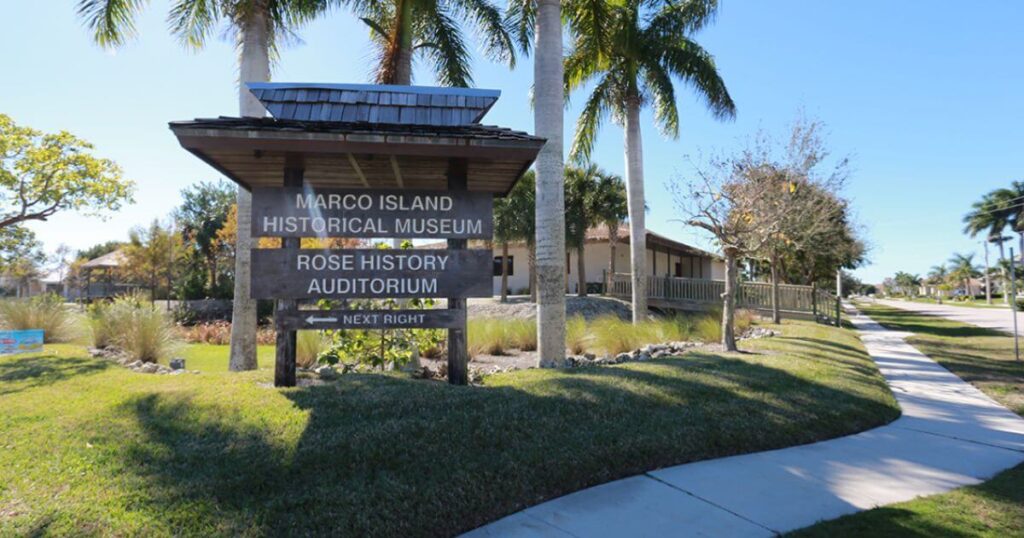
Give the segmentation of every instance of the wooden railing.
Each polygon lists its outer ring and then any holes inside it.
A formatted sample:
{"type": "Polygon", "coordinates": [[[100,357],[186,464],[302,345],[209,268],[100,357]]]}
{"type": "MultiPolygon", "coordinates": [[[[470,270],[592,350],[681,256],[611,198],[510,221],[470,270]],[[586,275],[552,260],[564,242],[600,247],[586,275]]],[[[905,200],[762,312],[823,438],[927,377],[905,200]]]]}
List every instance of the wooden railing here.
{"type": "MultiPolygon", "coordinates": [[[[720,280],[647,276],[647,295],[649,300],[661,306],[684,308],[709,307],[721,304],[726,282],[720,280]]],[[[810,286],[779,284],[779,309],[783,314],[811,316],[822,321],[835,324],[838,314],[838,305],[835,295],[826,290],[810,286]]],[[[770,283],[752,282],[741,282],[737,291],[737,307],[761,311],[772,311],[772,287],[770,283]]],[[[612,296],[627,299],[632,295],[631,275],[627,273],[615,273],[610,276],[608,288],[612,296]]]]}

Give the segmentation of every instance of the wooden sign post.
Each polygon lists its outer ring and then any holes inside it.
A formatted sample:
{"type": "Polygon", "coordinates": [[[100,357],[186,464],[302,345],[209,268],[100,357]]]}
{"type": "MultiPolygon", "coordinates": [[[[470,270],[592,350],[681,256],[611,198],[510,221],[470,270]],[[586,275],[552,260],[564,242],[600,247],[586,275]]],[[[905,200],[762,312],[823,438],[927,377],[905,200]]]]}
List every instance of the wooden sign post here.
{"type": "Polygon", "coordinates": [[[506,195],[534,161],[547,140],[526,133],[480,123],[501,94],[497,90],[354,84],[252,83],[242,81],[272,117],[202,118],[169,124],[180,145],[252,194],[251,229],[253,237],[282,237],[282,248],[252,251],[252,296],[275,299],[278,333],[275,385],[295,385],[295,330],[322,328],[436,327],[449,330],[449,381],[461,384],[468,382],[465,319],[467,297],[491,295],[492,252],[467,249],[469,239],[490,239],[493,235],[492,198],[506,195]],[[343,300],[359,298],[447,297],[447,311],[397,311],[393,313],[330,311],[311,316],[297,309],[297,300],[328,297],[343,300]],[[448,249],[431,253],[412,251],[401,256],[355,251],[306,252],[299,247],[303,238],[431,238],[448,240],[448,249]]]}
{"type": "Polygon", "coordinates": [[[492,251],[467,248],[468,238],[488,238],[493,235],[492,194],[467,192],[467,164],[465,159],[449,159],[448,191],[314,189],[303,183],[304,172],[300,158],[288,158],[283,188],[260,188],[253,191],[252,236],[282,237],[282,249],[256,249],[251,252],[252,273],[251,292],[253,299],[276,299],[275,320],[277,331],[275,386],[295,386],[296,330],[420,328],[448,329],[448,380],[454,384],[468,384],[468,356],[466,332],[466,298],[492,296],[492,251]],[[301,237],[338,237],[357,232],[370,237],[446,237],[448,249],[300,249],[301,237]],[[384,298],[393,299],[447,297],[448,305],[446,310],[298,310],[297,301],[320,299],[342,300],[384,298]]]}

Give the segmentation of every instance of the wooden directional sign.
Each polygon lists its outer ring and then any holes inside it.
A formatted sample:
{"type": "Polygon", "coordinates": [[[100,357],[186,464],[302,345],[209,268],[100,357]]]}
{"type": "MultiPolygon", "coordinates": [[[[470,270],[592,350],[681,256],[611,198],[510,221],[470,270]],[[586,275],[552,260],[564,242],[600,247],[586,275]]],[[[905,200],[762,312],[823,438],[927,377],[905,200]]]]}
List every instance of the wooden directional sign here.
{"type": "Polygon", "coordinates": [[[284,188],[256,188],[252,190],[252,236],[292,237],[423,238],[489,239],[493,236],[493,194],[484,192],[450,191],[320,189],[288,187],[284,188]]]}
{"type": "Polygon", "coordinates": [[[288,299],[329,298],[334,299],[444,297],[450,298],[487,297],[492,296],[492,254],[490,250],[476,249],[458,250],[418,249],[253,249],[252,254],[252,297],[258,299],[288,299]]]}
{"type": "Polygon", "coordinates": [[[276,318],[277,330],[368,329],[409,328],[431,328],[438,329],[461,328],[466,322],[466,310],[432,309],[422,310],[306,310],[283,313],[276,318]]]}

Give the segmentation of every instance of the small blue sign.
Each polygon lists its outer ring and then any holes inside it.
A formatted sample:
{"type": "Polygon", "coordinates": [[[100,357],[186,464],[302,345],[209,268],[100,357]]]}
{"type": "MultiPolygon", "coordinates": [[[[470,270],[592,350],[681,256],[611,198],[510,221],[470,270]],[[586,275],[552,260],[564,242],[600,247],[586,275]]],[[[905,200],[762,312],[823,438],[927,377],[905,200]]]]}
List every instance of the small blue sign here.
{"type": "Polygon", "coordinates": [[[9,355],[13,354],[37,352],[43,350],[44,336],[44,330],[15,330],[13,331],[0,331],[0,355],[9,355]]]}

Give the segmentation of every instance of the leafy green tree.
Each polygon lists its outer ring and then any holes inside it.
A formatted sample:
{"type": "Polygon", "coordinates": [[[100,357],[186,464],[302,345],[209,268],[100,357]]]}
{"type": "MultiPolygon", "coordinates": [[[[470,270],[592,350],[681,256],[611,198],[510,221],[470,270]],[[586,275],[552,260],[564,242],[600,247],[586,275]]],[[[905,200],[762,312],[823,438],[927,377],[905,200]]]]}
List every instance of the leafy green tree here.
{"type": "Polygon", "coordinates": [[[182,242],[182,235],[171,226],[165,226],[155,219],[148,227],[136,227],[129,232],[129,242],[124,248],[127,275],[137,282],[143,283],[150,289],[153,300],[162,297],[168,300],[177,274],[175,268],[179,266],[185,253],[182,242]]]}
{"type": "Polygon", "coordinates": [[[8,115],[0,114],[0,229],[31,221],[43,221],[62,211],[74,210],[90,215],[98,215],[106,211],[116,211],[125,203],[131,203],[134,186],[133,182],[123,179],[121,170],[113,161],[92,156],[93,145],[64,131],[49,135],[28,127],[18,126],[8,115]]]}
{"type": "Polygon", "coordinates": [[[949,281],[949,270],[945,264],[940,264],[932,267],[927,276],[927,283],[935,287],[936,289],[936,300],[940,305],[942,302],[942,292],[947,290],[949,281]]]}
{"type": "Polygon", "coordinates": [[[32,230],[18,225],[8,226],[0,229],[0,273],[14,280],[16,284],[15,295],[22,296],[26,293],[29,283],[34,279],[42,277],[43,273],[43,265],[48,259],[42,249],[42,245],[32,230]]]}
{"type": "Polygon", "coordinates": [[[917,275],[900,271],[895,274],[893,280],[900,293],[908,297],[913,297],[917,295],[917,292],[921,284],[921,278],[917,275]]]}
{"type": "Polygon", "coordinates": [[[565,60],[564,85],[567,94],[585,86],[593,88],[578,119],[571,151],[572,157],[580,162],[589,159],[598,132],[605,118],[610,115],[623,126],[626,158],[626,179],[629,209],[633,318],[636,324],[646,318],[646,255],[644,211],[645,206],[640,113],[643,107],[652,105],[657,124],[663,135],[678,137],[679,125],[674,79],[683,80],[700,94],[715,117],[725,119],[735,117],[735,106],[711,56],[690,36],[711,22],[717,10],[717,0],[679,2],[636,0],[623,0],[619,2],[579,2],[566,16],[569,20],[571,49],[565,60]]]}
{"type": "MultiPolygon", "coordinates": [[[[239,50],[237,73],[242,84],[238,84],[240,115],[244,117],[261,117],[265,115],[265,108],[247,89],[244,83],[270,81],[271,58],[276,56],[278,43],[294,36],[295,30],[322,13],[330,4],[320,0],[173,0],[167,17],[171,32],[187,48],[198,49],[203,47],[209,35],[225,23],[239,50]]],[[[229,365],[231,371],[257,369],[256,350],[257,305],[250,292],[251,256],[252,241],[250,228],[251,208],[251,193],[239,187],[236,194],[239,220],[235,262],[231,346],[229,365]]],[[[77,9],[79,15],[93,32],[95,42],[106,48],[117,48],[136,34],[134,19],[147,2],[141,0],[79,0],[77,9]]]]}
{"type": "Polygon", "coordinates": [[[219,282],[221,252],[225,247],[218,232],[223,228],[235,202],[234,186],[222,181],[217,182],[200,182],[189,187],[182,191],[183,202],[175,212],[174,217],[188,241],[188,246],[195,248],[204,261],[207,274],[207,285],[210,295],[214,294],[219,282]]]}
{"type": "Polygon", "coordinates": [[[473,26],[487,55],[492,59],[514,66],[515,60],[514,44],[507,30],[499,7],[488,0],[334,0],[330,2],[350,7],[370,29],[371,39],[377,53],[375,79],[379,84],[411,85],[414,59],[420,58],[431,63],[440,85],[445,86],[469,87],[472,83],[470,68],[472,62],[462,26],[467,22],[473,26]]]}
{"type": "Polygon", "coordinates": [[[123,241],[112,240],[97,244],[82,250],[78,250],[75,258],[87,260],[91,260],[104,255],[115,251],[124,246],[123,241]]]}

